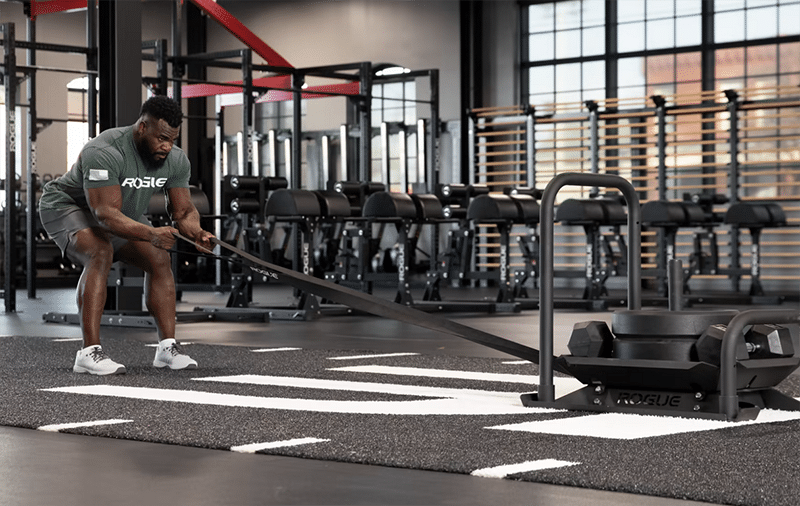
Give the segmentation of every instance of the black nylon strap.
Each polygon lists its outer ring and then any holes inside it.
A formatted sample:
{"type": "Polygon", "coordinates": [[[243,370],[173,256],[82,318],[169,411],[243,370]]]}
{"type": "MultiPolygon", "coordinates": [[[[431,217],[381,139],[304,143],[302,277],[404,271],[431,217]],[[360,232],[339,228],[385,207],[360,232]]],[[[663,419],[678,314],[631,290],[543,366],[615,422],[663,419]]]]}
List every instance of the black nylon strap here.
{"type": "MultiPolygon", "coordinates": [[[[375,315],[385,317],[463,338],[522,359],[538,364],[540,355],[538,350],[419,310],[323,280],[272,264],[213,237],[210,241],[250,262],[249,268],[258,273],[288,284],[298,289],[334,302],[375,315]]],[[[180,235],[176,234],[179,238],[197,246],[192,240],[180,235]]]]}

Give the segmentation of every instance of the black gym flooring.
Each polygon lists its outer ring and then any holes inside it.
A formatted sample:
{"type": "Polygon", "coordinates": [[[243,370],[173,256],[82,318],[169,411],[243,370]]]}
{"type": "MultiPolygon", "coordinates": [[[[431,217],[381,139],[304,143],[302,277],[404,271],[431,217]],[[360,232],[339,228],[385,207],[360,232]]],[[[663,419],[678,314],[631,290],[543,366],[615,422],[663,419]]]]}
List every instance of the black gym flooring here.
{"type": "MultiPolygon", "coordinates": [[[[19,313],[3,315],[0,380],[0,504],[343,504],[641,504],[665,505],[698,502],[763,505],[796,504],[800,491],[800,413],[762,412],[756,423],[725,423],[672,418],[539,410],[521,407],[518,394],[535,390],[536,366],[463,340],[398,322],[366,316],[326,316],[313,321],[254,323],[180,323],[177,335],[201,367],[191,372],[152,369],[154,330],[104,327],[104,349],[128,368],[128,375],[102,378],[72,374],[71,367],[80,334],[79,327],[41,322],[43,312],[75,310],[73,290],[46,290],[34,301],[18,296],[19,313]]],[[[448,315],[459,322],[535,347],[538,343],[537,311],[516,314],[448,315]]],[[[556,354],[562,353],[573,322],[610,318],[610,313],[556,311],[556,354]]],[[[224,303],[225,295],[185,293],[181,308],[224,303]]],[[[278,286],[255,297],[270,304],[290,299],[290,294],[278,286]]],[[[800,396],[796,375],[779,386],[785,393],[800,396]]],[[[575,388],[574,381],[558,379],[557,390],[575,388]]]]}

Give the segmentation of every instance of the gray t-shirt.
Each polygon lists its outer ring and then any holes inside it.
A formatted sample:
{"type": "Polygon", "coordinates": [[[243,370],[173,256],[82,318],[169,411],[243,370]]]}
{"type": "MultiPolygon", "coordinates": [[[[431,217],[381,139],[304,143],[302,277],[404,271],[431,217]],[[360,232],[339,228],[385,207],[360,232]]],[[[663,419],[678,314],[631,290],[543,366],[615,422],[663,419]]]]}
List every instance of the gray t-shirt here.
{"type": "Polygon", "coordinates": [[[84,189],[120,185],[122,194],[122,214],[136,221],[147,211],[150,199],[155,192],[177,187],[188,187],[190,172],[190,165],[187,155],[178,147],[174,145],[163,165],[159,168],[150,167],[140,156],[135,146],[133,138],[134,125],[106,130],[85,145],[76,162],[68,172],[44,185],[39,203],[39,209],[59,210],[74,206],[89,209],[84,189]]]}

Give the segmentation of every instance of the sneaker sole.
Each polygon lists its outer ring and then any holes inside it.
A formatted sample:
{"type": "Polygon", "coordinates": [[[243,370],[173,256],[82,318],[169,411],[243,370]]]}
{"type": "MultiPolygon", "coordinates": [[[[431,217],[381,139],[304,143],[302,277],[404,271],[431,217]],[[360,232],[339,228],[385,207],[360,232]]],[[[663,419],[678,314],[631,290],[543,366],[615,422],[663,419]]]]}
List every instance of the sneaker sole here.
{"type": "Polygon", "coordinates": [[[157,368],[163,368],[167,367],[172,370],[182,370],[197,369],[197,363],[191,363],[186,366],[182,367],[174,367],[170,364],[162,362],[154,361],[153,366],[157,368]]]}
{"type": "Polygon", "coordinates": [[[101,372],[94,371],[83,367],[77,366],[73,366],[73,373],[84,374],[88,374],[102,376],[108,375],[125,374],[127,369],[123,366],[122,366],[113,371],[101,372]]]}

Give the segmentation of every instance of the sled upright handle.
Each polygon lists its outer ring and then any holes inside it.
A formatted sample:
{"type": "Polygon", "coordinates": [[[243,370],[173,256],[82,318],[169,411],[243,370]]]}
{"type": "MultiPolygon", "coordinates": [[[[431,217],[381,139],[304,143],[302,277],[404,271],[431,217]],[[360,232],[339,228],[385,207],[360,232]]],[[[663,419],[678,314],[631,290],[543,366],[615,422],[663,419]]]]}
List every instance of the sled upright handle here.
{"type": "Polygon", "coordinates": [[[628,281],[628,309],[637,310],[641,308],[641,212],[638,195],[630,182],[620,176],[607,174],[562,173],[554,177],[546,187],[541,200],[540,211],[540,245],[539,268],[540,275],[539,298],[540,326],[539,330],[540,362],[538,396],[539,401],[551,402],[555,400],[555,392],[553,378],[553,365],[554,245],[554,232],[555,198],[559,190],[565,186],[579,186],[612,187],[621,191],[627,203],[628,249],[627,267],[628,281]]]}

